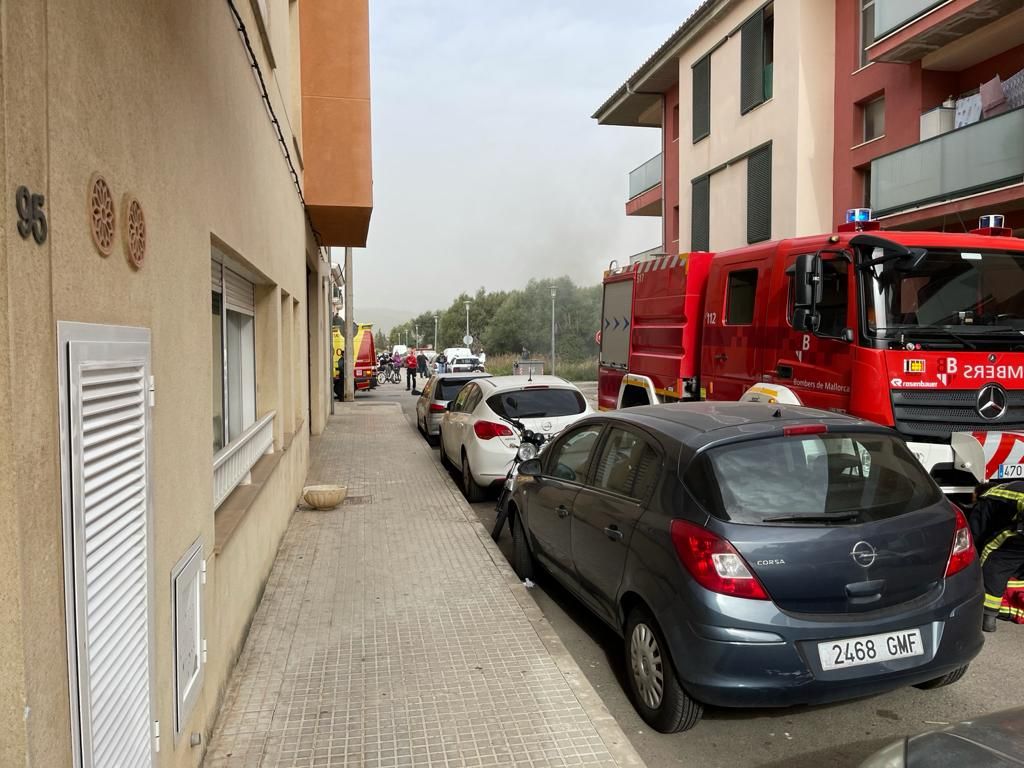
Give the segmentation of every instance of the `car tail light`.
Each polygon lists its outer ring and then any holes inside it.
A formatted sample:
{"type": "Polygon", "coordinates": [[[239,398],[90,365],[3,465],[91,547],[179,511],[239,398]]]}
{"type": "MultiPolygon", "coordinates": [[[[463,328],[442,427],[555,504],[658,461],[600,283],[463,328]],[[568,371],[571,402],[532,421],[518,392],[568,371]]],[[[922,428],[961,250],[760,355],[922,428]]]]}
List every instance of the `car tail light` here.
{"type": "Polygon", "coordinates": [[[702,527],[683,520],[672,520],[670,530],[671,538],[679,558],[694,579],[702,586],[711,591],[730,596],[761,600],[770,599],[762,585],[752,573],[742,557],[728,540],[722,538],[702,527]]]}
{"type": "Polygon", "coordinates": [[[956,525],[950,554],[945,573],[947,578],[965,569],[975,560],[977,556],[967,519],[964,514],[958,506],[951,504],[956,516],[956,525]]]}
{"type": "Polygon", "coordinates": [[[827,426],[823,424],[810,424],[808,425],[797,425],[784,427],[783,432],[785,436],[809,435],[816,434],[822,434],[827,432],[827,426]]]}
{"type": "Polygon", "coordinates": [[[435,402],[431,402],[429,406],[429,411],[434,413],[438,413],[445,412],[447,408],[443,404],[435,402]]]}
{"type": "Polygon", "coordinates": [[[477,437],[482,440],[487,440],[497,437],[513,436],[510,428],[504,424],[487,421],[477,421],[474,425],[474,431],[477,437]]]}

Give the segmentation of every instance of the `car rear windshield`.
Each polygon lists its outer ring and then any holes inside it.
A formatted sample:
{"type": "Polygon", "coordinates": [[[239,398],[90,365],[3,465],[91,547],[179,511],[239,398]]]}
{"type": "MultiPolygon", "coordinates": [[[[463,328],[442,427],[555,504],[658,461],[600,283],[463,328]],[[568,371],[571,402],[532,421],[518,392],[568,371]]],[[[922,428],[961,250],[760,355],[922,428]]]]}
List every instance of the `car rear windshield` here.
{"type": "Polygon", "coordinates": [[[538,388],[509,391],[492,395],[487,401],[488,406],[498,415],[502,417],[519,419],[526,418],[559,417],[580,414],[585,410],[585,401],[581,394],[574,390],[559,388],[538,388]]]}
{"type": "Polygon", "coordinates": [[[706,510],[722,519],[743,523],[801,523],[800,517],[813,524],[833,522],[851,524],[885,519],[938,503],[942,494],[900,439],[880,434],[828,434],[812,436],[780,437],[749,441],[712,449],[692,463],[687,473],[687,486],[706,510]]]}
{"type": "Polygon", "coordinates": [[[441,401],[452,401],[471,379],[441,379],[434,392],[434,399],[441,401]]]}

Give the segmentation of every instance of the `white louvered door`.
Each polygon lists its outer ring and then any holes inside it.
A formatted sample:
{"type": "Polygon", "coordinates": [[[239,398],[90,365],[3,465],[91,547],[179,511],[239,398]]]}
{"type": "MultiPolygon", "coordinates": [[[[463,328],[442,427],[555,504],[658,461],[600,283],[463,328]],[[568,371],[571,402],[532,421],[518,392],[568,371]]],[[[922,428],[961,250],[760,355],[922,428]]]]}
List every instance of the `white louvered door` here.
{"type": "MultiPolygon", "coordinates": [[[[83,768],[146,768],[154,764],[154,726],[151,708],[151,632],[152,568],[150,554],[151,521],[149,475],[149,395],[150,347],[146,331],[144,341],[67,340],[66,345],[67,480],[70,498],[72,595],[72,673],[73,697],[77,699],[76,746],[83,768]]],[[[136,337],[140,329],[123,329],[136,337]]]]}

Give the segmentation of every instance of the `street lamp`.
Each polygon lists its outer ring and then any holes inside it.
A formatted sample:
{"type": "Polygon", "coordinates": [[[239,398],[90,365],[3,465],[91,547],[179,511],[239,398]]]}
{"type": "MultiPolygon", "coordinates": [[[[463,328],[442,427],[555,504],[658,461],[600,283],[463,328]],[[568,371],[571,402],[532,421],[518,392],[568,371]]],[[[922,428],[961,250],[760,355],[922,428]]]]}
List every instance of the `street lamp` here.
{"type": "Polygon", "coordinates": [[[435,351],[437,351],[437,347],[438,339],[437,341],[438,327],[438,315],[435,315],[433,319],[434,319],[435,328],[434,331],[434,344],[433,346],[435,351]]]}
{"type": "Polygon", "coordinates": [[[466,336],[469,337],[469,309],[472,302],[466,301],[464,302],[466,313],[466,336]]]}
{"type": "Polygon", "coordinates": [[[414,342],[417,347],[420,345],[420,337],[418,329],[418,324],[415,324],[415,342],[414,342]]]}
{"type": "Polygon", "coordinates": [[[552,308],[551,311],[551,374],[554,375],[555,371],[555,302],[557,290],[555,286],[552,286],[550,290],[552,308]]]}

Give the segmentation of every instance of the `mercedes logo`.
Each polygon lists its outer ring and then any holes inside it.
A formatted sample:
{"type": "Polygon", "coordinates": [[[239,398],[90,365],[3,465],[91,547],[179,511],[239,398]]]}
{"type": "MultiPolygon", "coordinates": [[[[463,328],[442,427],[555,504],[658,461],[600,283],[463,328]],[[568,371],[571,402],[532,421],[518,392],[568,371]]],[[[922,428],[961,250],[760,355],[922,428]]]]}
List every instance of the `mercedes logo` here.
{"type": "Polygon", "coordinates": [[[865,541],[860,541],[855,544],[850,554],[855,563],[866,568],[870,567],[876,561],[876,550],[872,545],[865,541]]]}
{"type": "Polygon", "coordinates": [[[1000,419],[1007,411],[1007,396],[1005,391],[999,384],[987,384],[979,390],[976,403],[977,412],[983,418],[990,421],[1000,419]]]}

